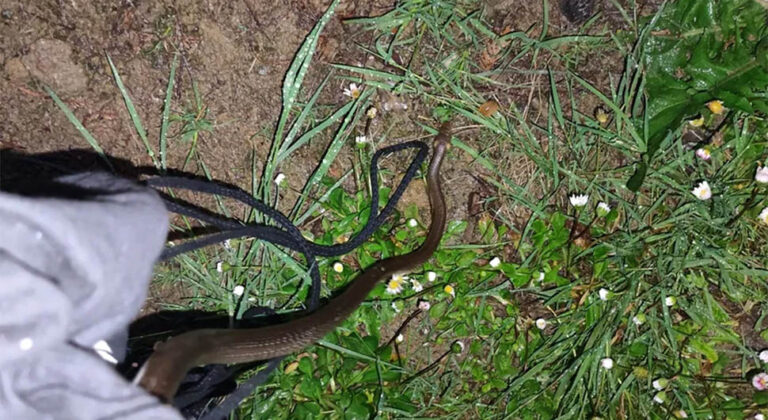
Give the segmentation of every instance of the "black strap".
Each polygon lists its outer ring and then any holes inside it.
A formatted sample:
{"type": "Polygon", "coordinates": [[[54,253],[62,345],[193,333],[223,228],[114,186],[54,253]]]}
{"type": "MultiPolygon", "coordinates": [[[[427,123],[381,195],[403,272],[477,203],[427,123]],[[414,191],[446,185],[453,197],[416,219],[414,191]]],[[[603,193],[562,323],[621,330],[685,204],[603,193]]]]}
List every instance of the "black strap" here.
{"type": "MultiPolygon", "coordinates": [[[[211,182],[179,177],[165,176],[152,178],[146,181],[147,185],[156,188],[168,188],[183,189],[231,198],[246,204],[264,215],[278,226],[252,223],[247,224],[235,219],[212,213],[195,205],[176,199],[160,192],[169,211],[197,219],[218,228],[218,232],[200,237],[166,249],[161,256],[162,261],[180,254],[234,238],[252,237],[302,253],[309,268],[311,284],[305,305],[310,312],[319,306],[320,278],[315,256],[331,257],[349,253],[368,239],[389,217],[411,181],[427,156],[429,146],[419,141],[410,141],[381,149],[374,153],[370,167],[371,191],[371,203],[369,217],[365,226],[352,238],[343,244],[323,245],[306,240],[295,225],[282,213],[238,188],[225,186],[211,182]],[[378,209],[379,196],[378,173],[378,162],[381,157],[407,149],[418,149],[401,181],[380,213],[378,209]]],[[[226,398],[224,402],[202,416],[200,420],[220,420],[236,408],[255,388],[264,383],[283,358],[279,357],[268,361],[264,369],[241,385],[226,398]]],[[[195,395],[201,395],[198,388],[195,395]]],[[[190,403],[186,397],[185,404],[190,403]]]]}

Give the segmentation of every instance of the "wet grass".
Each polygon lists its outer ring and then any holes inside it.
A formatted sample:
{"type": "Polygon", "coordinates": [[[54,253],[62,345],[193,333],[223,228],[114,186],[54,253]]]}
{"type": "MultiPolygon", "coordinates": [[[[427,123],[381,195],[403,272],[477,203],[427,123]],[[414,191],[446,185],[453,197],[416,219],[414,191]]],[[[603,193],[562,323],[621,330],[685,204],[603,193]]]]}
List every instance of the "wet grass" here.
{"type": "MultiPolygon", "coordinates": [[[[321,162],[306,182],[290,214],[307,236],[327,245],[349,238],[361,227],[370,204],[367,190],[351,193],[339,187],[353,171],[332,178],[328,170],[343,148],[357,148],[354,138],[364,132],[375,91],[419,98],[423,133],[432,135],[437,122],[451,117],[458,128],[448,159],[467,166],[486,187],[481,214],[474,220],[452,220],[440,251],[423,268],[409,275],[417,283],[405,282],[403,293],[392,296],[378,286],[356,313],[317,345],[286,359],[279,371],[240,408],[245,418],[363,418],[376,417],[523,418],[746,418],[764,410],[768,395],[751,387],[751,377],[765,367],[757,356],[765,341],[766,222],[757,217],[766,205],[766,186],[755,181],[755,169],[765,163],[766,115],[725,103],[726,113],[718,114],[703,106],[692,112],[705,116],[710,142],[690,148],[681,140],[693,127],[686,121],[671,127],[650,160],[643,186],[635,193],[625,187],[649,141],[646,83],[655,75],[646,68],[646,43],[658,34],[662,12],[641,18],[634,9],[611,2],[624,21],[622,30],[586,30],[600,20],[599,15],[572,34],[550,34],[549,16],[545,12],[535,38],[530,31],[499,31],[488,25],[474,2],[427,2],[409,0],[382,16],[349,21],[375,34],[368,53],[387,65],[374,68],[341,64],[316,87],[303,85],[321,32],[336,5],[335,1],[305,40],[284,79],[282,111],[273,131],[270,154],[263,166],[253,162],[252,194],[274,205],[282,187],[274,182],[283,165],[296,164],[296,152],[319,134],[331,139],[321,162]],[[333,109],[317,107],[320,94],[338,76],[361,85],[362,93],[333,109]],[[580,65],[599,52],[622,58],[621,65],[582,74],[580,65]],[[704,179],[712,186],[712,197],[702,201],[691,192],[704,179]],[[574,207],[568,198],[578,193],[590,196],[585,207],[574,207]],[[695,157],[695,148],[707,148],[710,160],[695,157]],[[611,210],[598,211],[598,203],[605,203],[611,210]]],[[[299,309],[306,294],[307,275],[303,260],[272,245],[250,240],[233,240],[227,245],[185,255],[157,273],[158,282],[181,282],[189,287],[191,305],[228,312],[234,321],[255,304],[287,310],[299,309]]],[[[426,232],[417,207],[407,206],[352,255],[319,261],[326,294],[343,286],[374,261],[415,249],[426,232]],[[331,269],[335,262],[343,264],[341,273],[331,269]]],[[[162,145],[158,161],[135,118],[136,129],[159,169],[164,169],[162,145]]],[[[356,165],[365,168],[371,145],[358,148],[356,165]]],[[[169,119],[164,111],[164,124],[188,124],[188,118],[169,119]]],[[[116,81],[131,111],[130,100],[112,64],[116,81]]],[[[261,216],[245,211],[242,220],[262,222],[261,216]]],[[[387,175],[381,193],[386,198],[392,185],[387,175]]],[[[236,212],[220,200],[219,212],[236,212]]],[[[369,185],[363,171],[356,171],[362,185],[369,185]]],[[[665,8],[683,8],[691,2],[678,2],[665,8]]]]}

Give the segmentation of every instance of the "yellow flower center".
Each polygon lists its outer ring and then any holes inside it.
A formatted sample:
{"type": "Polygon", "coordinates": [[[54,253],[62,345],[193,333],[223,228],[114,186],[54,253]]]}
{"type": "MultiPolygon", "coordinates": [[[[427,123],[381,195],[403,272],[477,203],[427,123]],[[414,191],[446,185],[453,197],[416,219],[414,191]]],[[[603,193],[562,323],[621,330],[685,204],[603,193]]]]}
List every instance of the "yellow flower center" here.
{"type": "Polygon", "coordinates": [[[400,282],[394,279],[390,281],[388,285],[388,288],[392,290],[396,289],[400,286],[400,282]]]}
{"type": "Polygon", "coordinates": [[[444,291],[449,294],[453,294],[454,293],[454,289],[451,285],[447,285],[444,287],[444,291]]]}
{"type": "Polygon", "coordinates": [[[724,109],[722,101],[718,100],[714,100],[707,103],[707,106],[711,112],[718,115],[722,113],[724,109]]]}
{"type": "Polygon", "coordinates": [[[703,117],[699,117],[699,118],[692,120],[689,121],[690,124],[695,127],[701,127],[704,123],[704,119],[703,117]]]}

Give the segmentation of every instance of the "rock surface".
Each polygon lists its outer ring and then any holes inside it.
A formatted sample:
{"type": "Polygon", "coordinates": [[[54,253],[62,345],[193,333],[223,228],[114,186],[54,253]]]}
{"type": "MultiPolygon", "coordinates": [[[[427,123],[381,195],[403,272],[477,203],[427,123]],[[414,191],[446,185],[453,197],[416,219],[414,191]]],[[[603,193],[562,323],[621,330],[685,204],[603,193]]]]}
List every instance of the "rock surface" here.
{"type": "Polygon", "coordinates": [[[65,42],[52,39],[40,39],[31,45],[29,52],[23,56],[22,61],[32,75],[43,83],[49,86],[59,95],[73,95],[86,90],[88,80],[82,67],[75,63],[72,58],[72,48],[65,42]]]}
{"type": "Polygon", "coordinates": [[[4,71],[8,78],[12,83],[20,84],[28,81],[30,77],[29,71],[25,67],[21,59],[17,57],[15,57],[7,60],[4,66],[4,71]]]}

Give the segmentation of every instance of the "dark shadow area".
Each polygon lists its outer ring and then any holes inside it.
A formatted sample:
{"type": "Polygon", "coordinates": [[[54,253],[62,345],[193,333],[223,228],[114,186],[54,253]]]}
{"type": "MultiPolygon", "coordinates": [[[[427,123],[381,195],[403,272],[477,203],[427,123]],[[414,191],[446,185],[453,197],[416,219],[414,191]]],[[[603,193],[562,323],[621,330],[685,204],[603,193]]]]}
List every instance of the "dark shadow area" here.
{"type": "MultiPolygon", "coordinates": [[[[90,190],[61,182],[57,179],[64,176],[87,172],[112,172],[98,154],[85,150],[71,150],[38,154],[26,154],[10,149],[0,149],[0,191],[27,196],[59,197],[73,199],[82,199],[99,193],[99,190],[90,190]]],[[[128,179],[137,179],[136,169],[128,161],[114,158],[113,163],[119,175],[128,179]]]]}

